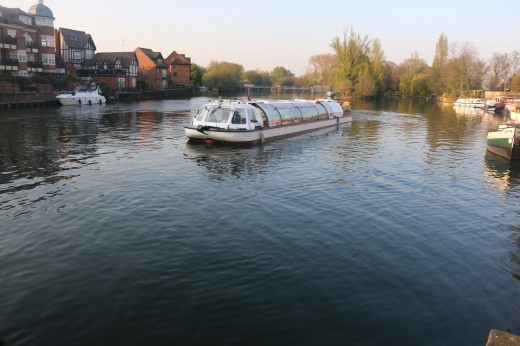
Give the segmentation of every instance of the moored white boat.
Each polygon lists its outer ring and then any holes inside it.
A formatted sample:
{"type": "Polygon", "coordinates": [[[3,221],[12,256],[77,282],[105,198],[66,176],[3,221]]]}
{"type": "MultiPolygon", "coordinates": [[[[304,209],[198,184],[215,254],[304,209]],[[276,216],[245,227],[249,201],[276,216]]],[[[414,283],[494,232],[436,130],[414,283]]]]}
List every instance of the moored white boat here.
{"type": "Polygon", "coordinates": [[[510,119],[516,121],[516,122],[520,122],[520,100],[514,100],[510,109],[508,110],[509,116],[510,119]]]}
{"type": "Polygon", "coordinates": [[[232,144],[256,144],[280,139],[323,128],[335,126],[351,122],[352,117],[344,114],[342,107],[334,100],[325,100],[258,101],[220,100],[206,104],[198,112],[191,125],[185,127],[185,133],[190,141],[211,141],[232,144]]]}
{"type": "Polygon", "coordinates": [[[106,99],[97,85],[93,84],[86,84],[77,87],[74,92],[68,92],[57,95],[56,98],[62,105],[83,105],[102,104],[106,103],[106,99]]]}
{"type": "Polygon", "coordinates": [[[482,108],[486,105],[486,100],[478,98],[458,98],[453,104],[454,107],[465,107],[478,108],[482,108]]]}
{"type": "Polygon", "coordinates": [[[513,160],[520,159],[520,123],[511,120],[507,122],[499,125],[498,129],[493,129],[488,132],[487,139],[487,147],[488,151],[500,156],[513,160]]]}

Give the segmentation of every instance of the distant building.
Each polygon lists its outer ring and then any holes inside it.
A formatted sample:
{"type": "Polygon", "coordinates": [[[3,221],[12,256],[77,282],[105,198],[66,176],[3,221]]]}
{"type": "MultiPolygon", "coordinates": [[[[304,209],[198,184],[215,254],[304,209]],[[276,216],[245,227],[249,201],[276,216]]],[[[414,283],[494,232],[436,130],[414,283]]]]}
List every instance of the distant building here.
{"type": "Polygon", "coordinates": [[[135,52],[111,52],[107,53],[98,53],[91,59],[86,61],[84,69],[78,70],[78,77],[89,77],[93,80],[98,81],[104,81],[114,90],[124,91],[135,90],[137,85],[138,67],[137,57],[135,52]]]}
{"type": "Polygon", "coordinates": [[[63,74],[64,70],[57,67],[55,49],[54,24],[54,19],[52,11],[43,4],[43,0],[39,0],[39,2],[31,7],[27,13],[17,8],[8,8],[0,6],[0,73],[16,75],[17,76],[29,76],[59,74],[63,74]]]}
{"type": "Polygon", "coordinates": [[[168,67],[163,58],[161,53],[155,52],[150,49],[144,48],[136,48],[135,53],[137,57],[139,68],[139,79],[147,81],[151,89],[156,91],[168,89],[168,67]]]}
{"type": "Polygon", "coordinates": [[[59,28],[59,30],[56,30],[57,51],[60,56],[65,68],[68,73],[76,75],[78,70],[83,69],[86,61],[91,59],[95,56],[96,47],[92,38],[91,35],[81,31],[63,28],[59,28]]]}
{"type": "Polygon", "coordinates": [[[164,60],[168,66],[168,70],[169,78],[171,83],[171,87],[180,86],[189,86],[191,79],[191,59],[187,57],[183,54],[180,54],[174,51],[164,60]]]}

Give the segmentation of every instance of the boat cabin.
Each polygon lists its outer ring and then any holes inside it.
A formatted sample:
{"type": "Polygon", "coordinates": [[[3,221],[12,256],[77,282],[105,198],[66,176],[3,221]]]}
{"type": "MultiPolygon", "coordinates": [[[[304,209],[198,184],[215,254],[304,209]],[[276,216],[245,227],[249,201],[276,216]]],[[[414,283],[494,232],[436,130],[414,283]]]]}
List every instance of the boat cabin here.
{"type": "Polygon", "coordinates": [[[343,109],[339,104],[333,101],[325,100],[310,101],[306,100],[280,101],[267,101],[245,102],[234,100],[228,101],[220,100],[205,105],[200,109],[193,121],[194,126],[203,126],[207,127],[231,130],[254,130],[258,128],[293,125],[304,122],[323,120],[335,118],[343,116],[343,109]]]}

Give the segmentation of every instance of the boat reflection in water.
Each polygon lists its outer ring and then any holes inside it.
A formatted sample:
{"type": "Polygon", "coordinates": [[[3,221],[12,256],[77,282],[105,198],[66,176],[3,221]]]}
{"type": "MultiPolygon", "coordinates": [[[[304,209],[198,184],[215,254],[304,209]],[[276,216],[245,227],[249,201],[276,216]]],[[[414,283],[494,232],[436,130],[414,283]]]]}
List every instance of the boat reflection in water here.
{"type": "Polygon", "coordinates": [[[486,152],[485,160],[484,175],[486,177],[487,187],[499,190],[505,193],[504,197],[506,198],[510,195],[518,195],[518,193],[511,194],[515,191],[520,188],[520,161],[509,160],[489,152],[486,152]]]}
{"type": "Polygon", "coordinates": [[[264,146],[256,146],[248,148],[220,146],[217,145],[209,146],[198,144],[186,143],[185,156],[207,171],[209,179],[215,181],[225,181],[246,176],[254,176],[260,174],[268,160],[268,156],[274,158],[281,155],[278,150],[264,150],[264,146]]]}
{"type": "Polygon", "coordinates": [[[454,104],[453,109],[457,115],[466,115],[477,116],[481,116],[486,112],[481,108],[477,108],[461,106],[455,106],[454,104]]]}

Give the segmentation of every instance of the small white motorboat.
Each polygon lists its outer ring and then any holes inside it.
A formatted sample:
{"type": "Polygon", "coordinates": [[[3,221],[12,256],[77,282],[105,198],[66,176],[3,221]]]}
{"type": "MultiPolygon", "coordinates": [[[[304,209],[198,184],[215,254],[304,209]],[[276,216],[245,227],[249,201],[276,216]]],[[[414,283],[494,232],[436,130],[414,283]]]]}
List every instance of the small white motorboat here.
{"type": "Polygon", "coordinates": [[[99,87],[93,83],[79,86],[72,92],[68,92],[62,93],[56,96],[56,99],[63,105],[87,105],[98,104],[100,105],[106,103],[106,98],[102,93],[99,87]]]}

